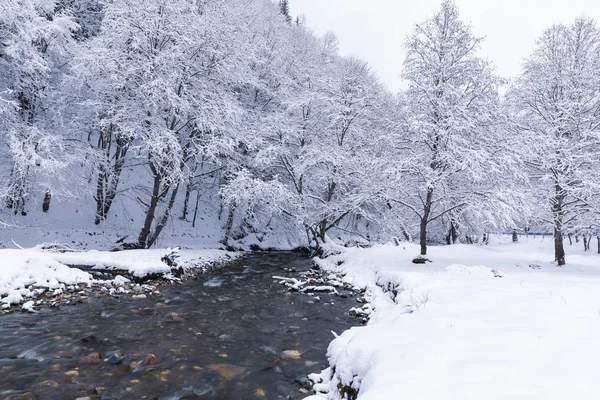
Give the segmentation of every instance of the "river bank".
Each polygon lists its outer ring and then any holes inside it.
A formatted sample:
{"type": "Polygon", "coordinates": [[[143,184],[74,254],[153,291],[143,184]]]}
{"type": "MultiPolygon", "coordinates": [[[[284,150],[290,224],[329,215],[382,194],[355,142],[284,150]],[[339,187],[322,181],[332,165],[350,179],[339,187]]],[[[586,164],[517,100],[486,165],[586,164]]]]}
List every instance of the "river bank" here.
{"type": "Polygon", "coordinates": [[[160,293],[157,286],[167,283],[174,284],[180,282],[184,275],[200,273],[225,265],[243,254],[211,249],[201,250],[159,249],[147,250],[128,250],[116,252],[102,251],[69,251],[41,246],[29,249],[0,249],[0,257],[2,264],[0,271],[0,315],[22,310],[32,312],[42,308],[54,308],[84,301],[92,296],[100,297],[113,296],[155,296],[160,293]]]}
{"type": "Polygon", "coordinates": [[[474,245],[430,246],[427,258],[432,261],[425,264],[415,264],[411,261],[420,251],[415,244],[377,245],[367,249],[331,247],[330,256],[316,262],[325,270],[342,275],[345,283],[367,289],[368,304],[355,311],[369,315],[367,326],[352,327],[334,340],[328,348],[328,359],[331,366],[321,374],[311,376],[318,394],[310,399],[395,400],[399,398],[428,399],[592,399],[600,392],[600,385],[595,366],[600,355],[600,345],[597,340],[600,333],[600,256],[579,246],[566,244],[567,265],[559,268],[553,260],[553,238],[521,237],[516,244],[509,238],[498,237],[485,246],[474,245]]]}

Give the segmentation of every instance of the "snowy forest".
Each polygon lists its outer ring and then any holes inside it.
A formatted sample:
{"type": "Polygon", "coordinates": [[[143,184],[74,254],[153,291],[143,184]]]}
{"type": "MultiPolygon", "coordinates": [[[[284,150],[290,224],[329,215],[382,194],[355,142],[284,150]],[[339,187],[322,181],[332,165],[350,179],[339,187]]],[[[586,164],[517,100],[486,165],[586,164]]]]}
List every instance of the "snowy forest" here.
{"type": "Polygon", "coordinates": [[[126,248],[151,248],[166,236],[183,232],[194,241],[210,230],[223,245],[287,248],[310,247],[317,250],[331,238],[339,243],[364,244],[396,238],[420,244],[421,254],[427,254],[427,244],[478,243],[491,233],[531,232],[555,235],[555,260],[562,266],[566,261],[563,238],[590,248],[593,237],[600,241],[600,29],[593,20],[583,19],[549,27],[535,44],[535,51],[523,62],[521,75],[511,80],[496,75],[493,64],[479,55],[481,40],[461,18],[454,3],[446,0],[436,14],[416,26],[405,42],[406,60],[396,67],[405,84],[401,93],[391,93],[363,59],[340,56],[335,34],[315,35],[300,17],[293,18],[288,0],[0,0],[0,217],[3,242],[28,227],[53,230],[57,224],[97,232],[112,231],[126,248]]]}

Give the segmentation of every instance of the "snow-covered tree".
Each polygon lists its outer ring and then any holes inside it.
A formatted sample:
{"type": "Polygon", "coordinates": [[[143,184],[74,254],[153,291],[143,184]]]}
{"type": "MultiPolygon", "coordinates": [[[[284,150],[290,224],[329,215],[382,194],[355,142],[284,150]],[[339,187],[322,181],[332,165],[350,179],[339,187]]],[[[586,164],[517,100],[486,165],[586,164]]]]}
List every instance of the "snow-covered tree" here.
{"type": "Polygon", "coordinates": [[[73,32],[74,36],[77,40],[85,40],[98,34],[99,33],[103,16],[103,11],[104,7],[107,2],[106,0],[58,0],[56,6],[56,10],[67,14],[71,16],[79,27],[73,32]]]}
{"type": "Polygon", "coordinates": [[[427,250],[427,228],[433,221],[446,218],[452,230],[461,214],[480,205],[500,200],[497,194],[497,183],[491,179],[491,174],[498,165],[494,160],[495,131],[499,121],[498,79],[494,75],[489,63],[476,56],[481,40],[473,35],[469,27],[459,19],[458,10],[452,1],[445,1],[440,10],[431,18],[416,26],[414,32],[407,41],[407,56],[404,66],[403,76],[409,87],[402,95],[406,135],[405,151],[398,153],[397,168],[399,172],[396,194],[392,197],[392,201],[403,205],[413,212],[419,222],[419,239],[421,247],[421,254],[425,255],[427,250]]]}
{"type": "Polygon", "coordinates": [[[289,39],[275,47],[278,57],[272,58],[273,52],[267,52],[268,67],[260,76],[269,76],[270,82],[256,99],[260,99],[257,145],[250,164],[227,185],[223,192],[228,202],[247,209],[254,218],[259,218],[260,210],[271,219],[273,214],[288,219],[296,232],[304,231],[308,242],[317,247],[326,240],[328,231],[337,228],[341,221],[353,215],[359,214],[372,196],[365,189],[369,182],[369,167],[374,164],[368,157],[368,149],[379,132],[374,127],[383,89],[362,60],[340,58],[337,54],[337,42],[333,34],[317,38],[303,26],[297,25],[288,30],[289,39]]]}
{"type": "Polygon", "coordinates": [[[570,26],[556,25],[548,29],[538,41],[536,50],[524,64],[521,76],[517,79],[508,95],[518,127],[519,134],[525,138],[530,149],[528,162],[535,191],[534,196],[544,208],[538,217],[553,227],[555,241],[555,259],[559,265],[565,265],[565,253],[563,243],[564,232],[594,230],[593,215],[598,215],[598,175],[600,143],[599,131],[600,123],[600,92],[599,87],[600,40],[598,28],[592,20],[579,19],[570,26]]]}
{"type": "Polygon", "coordinates": [[[235,4],[216,2],[198,3],[194,1],[121,0],[113,2],[105,7],[101,33],[84,44],[83,52],[75,73],[77,79],[84,83],[83,93],[91,96],[90,104],[95,115],[98,154],[96,200],[98,204],[98,218],[104,218],[115,194],[126,155],[134,151],[138,159],[146,158],[147,171],[151,177],[149,193],[139,194],[137,198],[146,211],[143,225],[138,241],[139,246],[148,247],[155,242],[168,220],[180,187],[190,172],[187,162],[200,157],[217,158],[234,144],[231,138],[233,120],[237,118],[236,100],[232,84],[237,78],[238,67],[242,62],[243,49],[239,30],[243,16],[236,11],[242,9],[235,4]]]}
{"type": "Polygon", "coordinates": [[[4,190],[2,194],[7,206],[15,213],[26,214],[26,201],[30,196],[32,188],[30,178],[33,170],[50,174],[63,165],[62,139],[53,129],[49,129],[53,122],[52,111],[50,103],[57,70],[68,61],[72,32],[78,27],[67,14],[55,13],[56,3],[50,0],[27,0],[21,1],[1,0],[0,5],[0,107],[3,117],[0,121],[0,128],[2,144],[2,155],[5,159],[3,172],[4,190]]]}

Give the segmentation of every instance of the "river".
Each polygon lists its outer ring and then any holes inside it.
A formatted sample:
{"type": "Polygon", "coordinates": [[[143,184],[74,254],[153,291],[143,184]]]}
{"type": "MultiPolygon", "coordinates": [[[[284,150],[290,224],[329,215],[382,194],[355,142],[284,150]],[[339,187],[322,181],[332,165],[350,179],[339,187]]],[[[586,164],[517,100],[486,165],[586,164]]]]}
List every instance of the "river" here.
{"type": "Polygon", "coordinates": [[[43,310],[35,314],[16,313],[0,317],[0,399],[161,399],[300,399],[306,396],[306,375],[318,371],[325,366],[327,345],[333,338],[331,331],[340,333],[356,323],[347,313],[355,304],[353,297],[320,294],[321,302],[303,293],[292,293],[272,279],[273,275],[293,277],[290,268],[300,272],[311,268],[311,260],[294,252],[252,253],[219,270],[187,280],[180,284],[160,286],[161,295],[133,300],[131,295],[88,299],[85,303],[56,310],[43,310]]]}

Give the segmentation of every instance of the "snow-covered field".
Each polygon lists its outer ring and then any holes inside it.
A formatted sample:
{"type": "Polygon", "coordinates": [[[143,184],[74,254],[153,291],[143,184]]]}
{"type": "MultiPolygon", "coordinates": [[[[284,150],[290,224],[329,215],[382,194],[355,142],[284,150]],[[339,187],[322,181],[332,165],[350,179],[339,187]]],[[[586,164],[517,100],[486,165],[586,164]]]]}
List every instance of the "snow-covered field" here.
{"type": "MultiPolygon", "coordinates": [[[[372,316],[367,326],[353,328],[343,333],[330,344],[328,356],[332,367],[313,379],[323,382],[314,387],[330,394],[322,396],[339,400],[341,386],[351,399],[357,389],[360,400],[411,399],[592,399],[600,397],[600,375],[597,367],[600,357],[600,258],[594,249],[584,254],[582,244],[566,245],[567,266],[560,268],[553,263],[552,238],[521,238],[519,243],[506,242],[487,245],[458,245],[429,248],[429,257],[433,262],[423,265],[412,264],[411,260],[418,252],[417,246],[404,243],[400,247],[382,245],[367,249],[339,249],[341,253],[319,261],[326,269],[346,274],[345,279],[354,285],[367,287],[372,303],[363,309],[372,316]]],[[[323,398],[317,395],[310,399],[323,398]]]]}
{"type": "MultiPolygon", "coordinates": [[[[0,249],[0,305],[5,309],[25,301],[29,310],[35,298],[49,291],[57,291],[58,294],[74,285],[93,285],[99,282],[89,273],[73,266],[86,267],[97,270],[116,270],[130,276],[141,277],[151,274],[170,274],[171,268],[160,259],[173,251],[168,249],[134,250],[116,252],[98,251],[55,253],[33,249],[0,249]]],[[[185,269],[202,268],[215,263],[233,259],[237,254],[219,250],[183,250],[178,253],[177,265],[185,269]]],[[[128,280],[118,275],[116,280],[128,280]]],[[[110,281],[102,281],[103,284],[110,284],[110,281]]]]}

